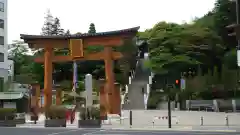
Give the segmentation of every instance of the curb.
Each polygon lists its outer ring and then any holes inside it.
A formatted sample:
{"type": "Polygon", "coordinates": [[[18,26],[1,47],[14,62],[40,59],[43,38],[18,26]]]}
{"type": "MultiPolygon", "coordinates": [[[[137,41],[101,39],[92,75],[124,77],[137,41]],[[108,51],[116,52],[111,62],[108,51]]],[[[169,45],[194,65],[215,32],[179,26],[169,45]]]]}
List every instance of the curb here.
{"type": "MultiPolygon", "coordinates": [[[[193,130],[192,127],[183,127],[185,128],[173,129],[155,129],[151,128],[153,129],[149,128],[110,128],[113,130],[133,130],[148,131],[181,131],[196,132],[238,132],[235,130],[193,130]]],[[[106,129],[108,128],[103,128],[106,129]]]]}
{"type": "MultiPolygon", "coordinates": [[[[184,128],[178,129],[153,129],[145,128],[147,129],[143,128],[90,128],[92,129],[109,130],[113,130],[130,131],[155,131],[172,132],[178,132],[176,131],[185,132],[207,132],[205,133],[214,132],[218,132],[233,133],[238,131],[234,130],[194,130],[188,127],[184,128]]],[[[81,130],[85,128],[69,127],[56,127],[58,128],[53,127],[49,127],[45,128],[47,127],[27,126],[23,127],[23,126],[21,127],[3,127],[6,128],[25,128],[42,129],[47,129],[45,130],[50,129],[77,129],[81,130]]]]}

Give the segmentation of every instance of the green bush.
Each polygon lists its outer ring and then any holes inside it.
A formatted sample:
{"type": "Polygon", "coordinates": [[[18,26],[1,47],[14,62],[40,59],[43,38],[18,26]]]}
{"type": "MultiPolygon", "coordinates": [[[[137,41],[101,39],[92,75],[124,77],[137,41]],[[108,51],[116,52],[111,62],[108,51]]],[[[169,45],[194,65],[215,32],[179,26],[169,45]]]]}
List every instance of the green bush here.
{"type": "Polygon", "coordinates": [[[61,106],[52,106],[47,110],[46,111],[46,115],[47,119],[65,119],[66,117],[66,113],[67,109],[65,107],[61,106]]]}
{"type": "Polygon", "coordinates": [[[80,109],[80,113],[79,116],[81,119],[82,120],[95,120],[100,119],[100,108],[98,107],[91,107],[87,108],[83,107],[80,109]]]}
{"type": "Polygon", "coordinates": [[[100,108],[98,107],[92,107],[91,110],[91,115],[92,119],[98,120],[99,118],[100,120],[100,108]]]}
{"type": "Polygon", "coordinates": [[[148,99],[147,106],[148,109],[156,109],[159,103],[159,101],[160,103],[162,99],[161,99],[163,95],[163,94],[152,91],[151,92],[148,99]]]}
{"type": "Polygon", "coordinates": [[[0,120],[13,120],[15,116],[15,113],[18,111],[14,108],[0,108],[0,120]]]}
{"type": "Polygon", "coordinates": [[[86,112],[86,108],[85,107],[81,107],[79,110],[80,112],[79,116],[81,120],[86,120],[87,119],[86,112]]]}

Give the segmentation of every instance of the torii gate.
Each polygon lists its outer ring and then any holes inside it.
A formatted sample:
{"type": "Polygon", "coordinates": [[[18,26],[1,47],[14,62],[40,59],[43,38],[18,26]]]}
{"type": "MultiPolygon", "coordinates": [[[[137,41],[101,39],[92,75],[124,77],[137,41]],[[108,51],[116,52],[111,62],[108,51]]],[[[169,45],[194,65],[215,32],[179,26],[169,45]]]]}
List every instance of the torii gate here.
{"type": "Polygon", "coordinates": [[[44,101],[46,109],[50,107],[52,103],[52,64],[55,62],[62,62],[80,60],[104,60],[105,64],[106,87],[104,88],[106,92],[106,96],[108,101],[107,105],[104,105],[109,113],[111,111],[114,105],[114,96],[113,98],[115,88],[114,85],[115,82],[113,70],[113,64],[112,66],[114,60],[119,59],[123,57],[120,52],[114,52],[111,47],[117,46],[121,46],[126,38],[134,38],[140,27],[132,28],[114,31],[97,33],[95,34],[79,34],[73,35],[51,36],[33,35],[29,35],[21,34],[20,37],[28,44],[30,48],[38,49],[43,48],[45,52],[44,53],[44,57],[35,58],[35,62],[44,63],[44,97],[45,95],[44,101]],[[70,48],[71,54],[67,56],[60,56],[54,55],[53,48],[70,48]],[[104,50],[100,52],[94,53],[84,53],[84,49],[88,46],[98,46],[103,46],[104,50]]]}

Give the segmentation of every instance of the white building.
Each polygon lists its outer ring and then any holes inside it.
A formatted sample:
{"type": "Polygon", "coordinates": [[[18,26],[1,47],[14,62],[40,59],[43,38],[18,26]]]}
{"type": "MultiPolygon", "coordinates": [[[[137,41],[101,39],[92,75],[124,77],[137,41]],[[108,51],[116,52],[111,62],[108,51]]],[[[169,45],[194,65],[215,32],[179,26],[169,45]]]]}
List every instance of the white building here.
{"type": "MultiPolygon", "coordinates": [[[[2,91],[4,86],[4,81],[5,83],[8,79],[9,67],[8,53],[7,51],[8,49],[8,45],[7,41],[8,37],[7,38],[8,32],[7,27],[8,21],[7,4],[7,0],[0,0],[0,91],[2,91]]],[[[11,61],[10,63],[12,63],[11,61]]]]}

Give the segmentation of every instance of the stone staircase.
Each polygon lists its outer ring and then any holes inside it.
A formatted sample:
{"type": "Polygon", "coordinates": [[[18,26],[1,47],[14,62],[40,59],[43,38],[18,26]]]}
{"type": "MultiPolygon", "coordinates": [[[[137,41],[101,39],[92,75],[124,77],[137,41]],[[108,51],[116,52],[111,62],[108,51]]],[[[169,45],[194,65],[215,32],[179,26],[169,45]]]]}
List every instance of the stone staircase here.
{"type": "Polygon", "coordinates": [[[147,85],[149,82],[149,77],[151,73],[149,70],[144,68],[144,59],[140,59],[139,61],[138,59],[138,64],[137,64],[134,77],[130,80],[130,84],[128,86],[128,91],[127,98],[129,101],[130,102],[126,102],[123,106],[123,109],[126,110],[143,110],[145,109],[144,98],[144,93],[146,96],[147,90],[147,85]],[[142,90],[144,87],[144,91],[142,90]]]}

